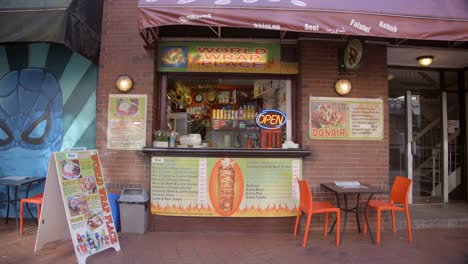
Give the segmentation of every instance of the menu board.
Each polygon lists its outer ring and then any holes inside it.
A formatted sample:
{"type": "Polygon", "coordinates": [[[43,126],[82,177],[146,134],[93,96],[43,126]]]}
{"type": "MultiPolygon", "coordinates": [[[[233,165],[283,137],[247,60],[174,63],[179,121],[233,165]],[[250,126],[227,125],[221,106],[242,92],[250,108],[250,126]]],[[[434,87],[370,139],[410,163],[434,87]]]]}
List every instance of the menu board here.
{"type": "Polygon", "coordinates": [[[63,227],[67,224],[77,259],[79,263],[85,263],[86,257],[112,247],[117,251],[121,250],[109,203],[101,169],[97,150],[88,151],[73,151],[57,152],[53,154],[49,166],[49,172],[47,178],[40,224],[36,244],[36,250],[47,242],[55,240],[61,240],[64,232],[63,227]]]}
{"type": "Polygon", "coordinates": [[[379,99],[351,98],[321,97],[310,97],[309,136],[312,139],[343,140],[383,140],[384,136],[383,100],[379,99]]]}
{"type": "Polygon", "coordinates": [[[137,95],[133,94],[129,95],[125,94],[111,94],[109,97],[108,122],[107,139],[107,148],[110,149],[136,150],[140,150],[146,145],[146,121],[147,99],[147,95],[137,95]]]}
{"type": "Polygon", "coordinates": [[[161,215],[200,216],[207,217],[272,217],[293,216],[297,215],[299,194],[297,180],[302,178],[302,164],[301,159],[265,158],[203,158],[181,157],[152,157],[151,180],[151,213],[161,215]]]}

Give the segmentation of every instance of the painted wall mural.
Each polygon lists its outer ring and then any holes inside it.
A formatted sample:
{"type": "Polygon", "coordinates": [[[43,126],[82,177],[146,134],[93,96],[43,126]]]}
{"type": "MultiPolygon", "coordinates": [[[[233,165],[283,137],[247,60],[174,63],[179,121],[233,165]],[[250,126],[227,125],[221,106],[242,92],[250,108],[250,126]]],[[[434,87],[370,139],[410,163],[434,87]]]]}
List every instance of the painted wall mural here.
{"type": "MultiPolygon", "coordinates": [[[[82,56],[72,51],[61,44],[43,43],[33,43],[29,44],[0,45],[0,177],[11,176],[30,176],[34,177],[46,175],[51,152],[80,147],[91,149],[95,148],[97,66],[82,56]]],[[[6,197],[6,188],[2,186],[0,190],[0,200],[6,197]]],[[[39,186],[32,190],[33,194],[43,191],[43,186],[39,186]]],[[[4,215],[5,209],[1,209],[0,215],[4,215]]]]}

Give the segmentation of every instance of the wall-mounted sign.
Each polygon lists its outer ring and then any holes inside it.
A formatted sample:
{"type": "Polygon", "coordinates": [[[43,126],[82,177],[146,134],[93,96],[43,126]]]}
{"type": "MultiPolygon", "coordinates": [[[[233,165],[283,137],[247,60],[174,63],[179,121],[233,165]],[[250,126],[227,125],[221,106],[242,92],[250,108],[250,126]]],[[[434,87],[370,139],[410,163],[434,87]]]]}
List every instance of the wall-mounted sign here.
{"type": "Polygon", "coordinates": [[[362,41],[358,39],[354,39],[350,41],[346,45],[343,56],[343,60],[344,70],[348,72],[350,72],[357,71],[361,64],[362,64],[363,58],[364,47],[362,41]]]}
{"type": "MultiPolygon", "coordinates": [[[[274,90],[275,89],[279,89],[280,87],[281,81],[279,80],[255,80],[254,83],[254,89],[253,94],[255,98],[274,90]]],[[[283,85],[281,86],[284,86],[284,82],[283,85]]]]}
{"type": "Polygon", "coordinates": [[[111,94],[109,97],[108,120],[107,139],[107,149],[140,150],[146,145],[146,119],[147,99],[147,95],[127,94],[111,94]]]}
{"type": "MultiPolygon", "coordinates": [[[[282,73],[281,48],[279,44],[273,44],[263,43],[259,44],[253,43],[227,43],[205,42],[160,42],[158,49],[158,56],[157,60],[158,66],[158,71],[163,72],[230,72],[253,73],[282,73]]],[[[289,63],[284,63],[284,73],[297,73],[297,63],[289,63]]]]}
{"type": "Polygon", "coordinates": [[[382,140],[384,136],[383,100],[379,99],[351,98],[321,97],[310,97],[309,136],[312,139],[345,140],[382,140]]]}
{"type": "Polygon", "coordinates": [[[459,120],[447,120],[447,132],[450,133],[456,133],[456,131],[460,128],[460,124],[459,120]]]}
{"type": "Polygon", "coordinates": [[[264,129],[277,129],[281,127],[286,124],[287,120],[287,119],[286,115],[282,112],[277,110],[269,109],[271,110],[264,110],[259,114],[257,115],[256,120],[257,125],[264,129]]]}

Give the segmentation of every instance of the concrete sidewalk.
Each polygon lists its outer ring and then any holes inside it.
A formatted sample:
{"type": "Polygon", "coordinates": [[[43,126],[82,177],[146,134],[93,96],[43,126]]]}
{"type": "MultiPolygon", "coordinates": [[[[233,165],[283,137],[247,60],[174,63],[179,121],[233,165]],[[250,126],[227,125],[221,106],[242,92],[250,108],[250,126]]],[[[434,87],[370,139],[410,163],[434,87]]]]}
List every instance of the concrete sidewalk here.
{"type": "MultiPolygon", "coordinates": [[[[310,235],[308,245],[305,249],[301,247],[302,233],[295,240],[291,234],[283,233],[226,233],[170,232],[150,232],[143,235],[118,233],[122,250],[118,253],[111,249],[89,257],[87,263],[186,263],[190,264],[203,263],[220,263],[224,264],[237,263],[360,263],[468,263],[468,229],[434,229],[414,230],[413,235],[415,242],[408,244],[406,230],[400,230],[395,236],[389,229],[382,231],[382,243],[378,246],[371,244],[369,238],[358,233],[352,232],[346,233],[341,248],[335,248],[334,233],[327,238],[323,237],[319,230],[313,230],[310,235]]],[[[36,230],[32,223],[28,223],[27,232],[22,238],[16,232],[14,222],[6,225],[3,221],[0,225],[0,263],[76,263],[71,241],[62,241],[51,243],[39,253],[34,253],[36,230]]]]}

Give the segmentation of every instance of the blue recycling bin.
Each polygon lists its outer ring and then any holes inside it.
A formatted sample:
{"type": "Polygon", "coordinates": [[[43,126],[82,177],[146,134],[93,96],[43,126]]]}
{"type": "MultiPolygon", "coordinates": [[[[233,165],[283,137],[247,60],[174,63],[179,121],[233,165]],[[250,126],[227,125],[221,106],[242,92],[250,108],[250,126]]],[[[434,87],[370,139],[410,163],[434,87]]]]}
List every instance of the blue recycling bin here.
{"type": "Polygon", "coordinates": [[[120,199],[120,194],[118,194],[108,193],[109,204],[111,209],[111,212],[113,217],[116,230],[116,231],[120,231],[120,211],[118,201],[119,197],[120,199]]]}

